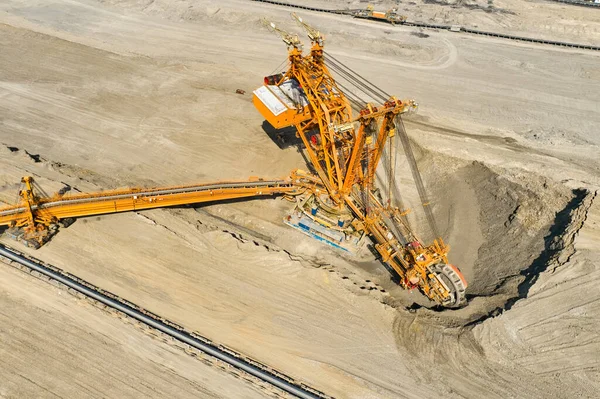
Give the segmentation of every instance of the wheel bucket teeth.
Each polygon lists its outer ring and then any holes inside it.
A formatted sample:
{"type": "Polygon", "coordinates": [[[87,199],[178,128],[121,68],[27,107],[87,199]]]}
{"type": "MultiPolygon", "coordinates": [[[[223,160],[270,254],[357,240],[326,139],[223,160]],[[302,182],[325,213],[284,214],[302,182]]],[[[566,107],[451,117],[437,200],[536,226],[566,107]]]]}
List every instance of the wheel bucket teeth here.
{"type": "Polygon", "coordinates": [[[462,274],[456,267],[452,265],[446,264],[441,268],[441,272],[447,279],[450,283],[453,289],[454,293],[454,300],[451,306],[456,307],[461,306],[466,300],[466,293],[467,284],[462,274]]]}
{"type": "Polygon", "coordinates": [[[448,307],[461,307],[466,301],[466,291],[467,283],[462,274],[457,267],[449,264],[440,264],[435,267],[435,273],[438,277],[439,281],[450,291],[450,298],[443,304],[448,307]]]}
{"type": "Polygon", "coordinates": [[[456,274],[461,281],[464,288],[466,289],[468,286],[468,284],[462,273],[460,272],[459,268],[451,264],[447,264],[446,267],[450,269],[451,269],[452,272],[456,274]]]}

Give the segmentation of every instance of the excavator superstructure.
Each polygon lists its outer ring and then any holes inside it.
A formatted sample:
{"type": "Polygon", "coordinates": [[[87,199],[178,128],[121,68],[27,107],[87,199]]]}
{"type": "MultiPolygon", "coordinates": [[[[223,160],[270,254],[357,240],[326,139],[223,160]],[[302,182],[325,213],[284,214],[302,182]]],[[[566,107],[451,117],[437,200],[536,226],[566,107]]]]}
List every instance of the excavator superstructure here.
{"type": "MultiPolygon", "coordinates": [[[[307,33],[313,46],[305,56],[297,36],[287,33],[268,21],[263,21],[264,25],[280,35],[288,47],[288,66],[286,71],[266,77],[263,86],[254,91],[253,103],[264,118],[276,129],[294,126],[308,156],[312,170],[319,178],[326,192],[315,192],[300,198],[295,213],[288,215],[288,220],[310,220],[319,227],[343,233],[345,237],[359,237],[366,234],[373,240],[375,249],[382,259],[399,277],[400,284],[407,288],[419,287],[422,292],[439,303],[449,306],[460,306],[465,300],[466,282],[459,269],[448,263],[447,256],[449,248],[439,236],[432,213],[401,116],[416,109],[418,104],[411,100],[403,101],[376,88],[372,89],[383,101],[383,105],[353,101],[345,95],[328,68],[328,64],[351,77],[351,73],[333,56],[324,52],[324,36],[296,15],[291,15],[307,33]],[[429,224],[436,237],[432,245],[424,245],[409,226],[406,210],[394,205],[392,198],[394,176],[389,176],[388,202],[384,202],[375,183],[376,171],[388,144],[393,139],[402,141],[429,224]],[[358,105],[358,113],[354,115],[351,101],[358,105]]],[[[310,231],[310,227],[298,223],[303,230],[310,231]]],[[[358,82],[366,88],[369,82],[358,82]]]]}
{"type": "Polygon", "coordinates": [[[307,33],[312,45],[308,54],[304,54],[300,39],[267,21],[263,21],[268,28],[279,35],[288,47],[288,68],[283,72],[265,77],[264,84],[253,92],[253,104],[270,125],[277,129],[294,127],[307,157],[310,171],[294,170],[288,178],[268,180],[255,178],[244,181],[146,189],[140,188],[71,195],[57,194],[52,197],[39,196],[30,177],[23,178],[24,189],[20,191],[20,201],[17,205],[0,208],[0,225],[9,225],[8,234],[34,248],[41,246],[55,233],[59,225],[66,227],[77,217],[270,195],[282,195],[296,203],[293,209],[285,218],[283,222],[311,236],[342,250],[356,252],[370,238],[374,249],[401,286],[408,289],[417,288],[430,299],[445,307],[458,307],[465,303],[466,281],[458,269],[448,263],[447,256],[449,248],[437,233],[432,213],[401,116],[416,109],[418,104],[411,100],[400,100],[378,89],[376,97],[383,100],[382,105],[361,101],[334,79],[327,64],[353,77],[336,58],[324,52],[324,36],[296,15],[291,15],[307,33]],[[375,183],[381,159],[387,166],[394,156],[391,142],[402,142],[430,226],[436,237],[431,245],[424,244],[411,229],[395,183],[393,169],[388,168],[386,200],[375,183]]]}

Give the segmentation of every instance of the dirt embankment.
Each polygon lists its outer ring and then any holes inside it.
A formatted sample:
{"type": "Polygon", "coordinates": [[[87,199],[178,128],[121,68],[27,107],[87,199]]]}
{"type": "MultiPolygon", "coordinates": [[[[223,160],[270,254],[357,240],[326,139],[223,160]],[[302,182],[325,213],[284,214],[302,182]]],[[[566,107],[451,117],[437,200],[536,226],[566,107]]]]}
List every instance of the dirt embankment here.
{"type": "MultiPolygon", "coordinates": [[[[507,259],[525,261],[534,258],[526,268],[520,270],[514,262],[511,273],[502,280],[476,268],[470,291],[470,306],[461,310],[437,312],[423,308],[411,311],[412,315],[402,312],[398,313],[394,323],[397,346],[410,352],[413,362],[435,362],[439,374],[453,379],[455,383],[487,397],[528,397],[534,395],[565,397],[564,387],[569,385],[569,397],[595,397],[599,384],[578,384],[582,378],[593,382],[599,364],[594,354],[600,344],[595,334],[591,333],[595,322],[588,318],[597,313],[593,304],[599,297],[583,285],[596,283],[598,276],[592,266],[595,249],[585,244],[576,251],[576,241],[595,203],[597,193],[584,190],[574,190],[563,208],[558,210],[550,224],[535,232],[529,241],[530,246],[522,248],[519,255],[509,257],[505,250],[498,249],[498,256],[483,258],[494,266],[507,259]],[[488,381],[514,377],[515,367],[519,370],[520,378],[531,382],[531,391],[525,395],[517,386],[486,385],[488,381]]],[[[494,238],[511,245],[511,224],[518,223],[513,229],[527,229],[515,216],[504,232],[494,238]]],[[[584,236],[598,237],[597,224],[592,227],[583,232],[584,236]]],[[[420,375],[426,379],[435,377],[425,369],[420,369],[420,375]]],[[[480,250],[482,254],[495,245],[484,242],[480,250]]],[[[526,230],[520,233],[520,237],[528,235],[526,230]]]]}
{"type": "MultiPolygon", "coordinates": [[[[461,269],[469,283],[467,291],[469,306],[465,309],[452,313],[466,324],[499,308],[505,308],[511,300],[526,295],[526,286],[530,285],[533,277],[545,268],[548,263],[568,249],[561,237],[580,222],[573,212],[581,208],[589,194],[584,188],[574,190],[548,178],[522,170],[493,167],[479,161],[469,162],[422,149],[415,145],[419,166],[423,172],[433,200],[434,211],[442,238],[451,245],[449,260],[461,269]]],[[[411,221],[417,232],[429,242],[434,238],[428,228],[415,194],[409,185],[412,179],[406,177],[406,168],[399,168],[398,182],[404,199],[411,209],[411,221]]],[[[408,296],[393,290],[393,296],[386,302],[397,308],[408,307],[413,308],[423,305],[430,308],[432,304],[422,301],[420,297],[408,296]]]]}

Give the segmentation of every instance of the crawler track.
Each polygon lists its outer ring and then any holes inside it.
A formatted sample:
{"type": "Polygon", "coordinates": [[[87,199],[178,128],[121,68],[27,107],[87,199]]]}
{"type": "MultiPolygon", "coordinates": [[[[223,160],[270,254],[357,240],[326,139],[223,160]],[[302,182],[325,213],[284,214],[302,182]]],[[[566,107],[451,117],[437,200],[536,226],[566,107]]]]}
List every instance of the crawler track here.
{"type": "Polygon", "coordinates": [[[334,399],[329,396],[274,369],[235,351],[192,332],[187,332],[183,327],[162,318],[136,305],[65,272],[60,269],[24,255],[0,244],[0,260],[1,260],[31,274],[44,276],[65,286],[86,297],[118,311],[143,324],[161,332],[181,343],[197,349],[287,393],[299,398],[307,398],[312,399],[319,398],[334,399]]]}
{"type": "MultiPolygon", "coordinates": [[[[458,26],[430,24],[412,21],[406,21],[401,25],[420,27],[420,28],[429,29],[453,31],[459,33],[461,32],[478,35],[531,43],[550,45],[562,47],[600,51],[600,46],[590,45],[586,44],[565,42],[533,38],[478,30],[458,26]]],[[[270,0],[250,0],[252,1],[307,10],[310,11],[344,15],[353,15],[354,10],[335,10],[312,7],[270,0]]],[[[594,4],[575,1],[563,0],[552,0],[573,4],[582,5],[597,6],[594,4]]]]}

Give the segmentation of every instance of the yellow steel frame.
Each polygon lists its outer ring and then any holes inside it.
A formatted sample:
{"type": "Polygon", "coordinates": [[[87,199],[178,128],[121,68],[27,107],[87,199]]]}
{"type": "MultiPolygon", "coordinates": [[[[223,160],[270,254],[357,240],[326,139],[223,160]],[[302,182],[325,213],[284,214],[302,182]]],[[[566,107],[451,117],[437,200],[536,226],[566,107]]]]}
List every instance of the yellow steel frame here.
{"type": "Polygon", "coordinates": [[[149,189],[133,188],[121,190],[113,190],[97,193],[62,196],[56,195],[49,198],[43,198],[35,195],[32,185],[33,180],[30,176],[23,179],[26,188],[20,192],[21,200],[19,204],[0,208],[0,225],[23,227],[30,231],[42,229],[65,218],[75,218],[103,214],[125,212],[182,205],[261,196],[282,195],[296,195],[314,183],[302,178],[299,172],[295,172],[292,179],[283,180],[269,185],[255,185],[262,180],[254,179],[238,182],[220,182],[207,185],[195,185],[162,187],[149,189]],[[198,188],[198,191],[190,191],[170,193],[165,192],[189,189],[198,188]],[[210,189],[203,189],[203,187],[215,187],[210,189]],[[243,187],[244,183],[248,183],[248,187],[243,187]],[[233,183],[237,187],[230,187],[233,183]]]}
{"type": "MultiPolygon", "coordinates": [[[[288,56],[290,65],[283,80],[296,79],[308,100],[311,119],[305,117],[295,125],[314,169],[334,202],[339,207],[348,206],[360,221],[357,225],[362,225],[374,239],[376,248],[383,260],[395,270],[401,278],[401,284],[406,287],[412,286],[409,282],[418,279],[421,290],[429,297],[441,303],[447,300],[451,292],[429,271],[429,266],[440,263],[446,264],[449,247],[439,238],[431,245],[424,247],[406,224],[402,226],[418,244],[411,248],[401,244],[386,224],[383,215],[404,224],[398,210],[383,206],[373,194],[376,169],[381,159],[384,147],[389,138],[395,135],[395,117],[416,106],[413,101],[404,102],[392,97],[379,108],[369,103],[354,119],[350,105],[323,62],[323,36],[294,15],[295,19],[306,29],[312,42],[311,53],[303,57],[300,42],[289,44],[288,56]],[[367,193],[366,204],[352,194],[357,184],[367,193]],[[376,143],[367,144],[367,136],[378,122],[379,128],[376,143]],[[310,139],[313,134],[318,134],[320,139],[314,145],[310,139]]],[[[304,116],[308,110],[303,109],[304,116]]]]}

